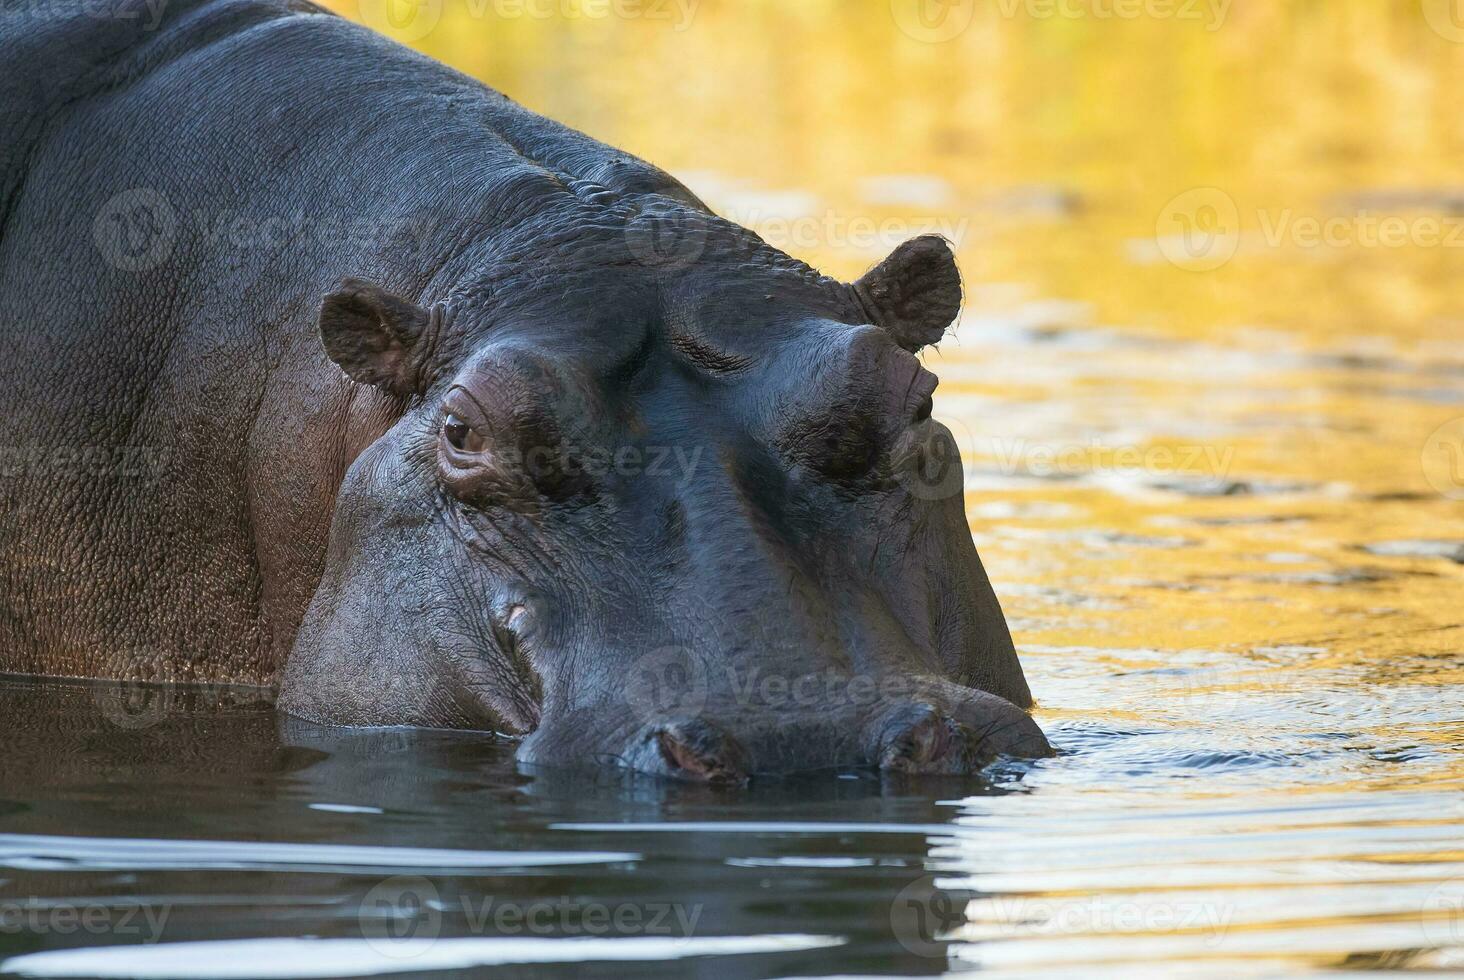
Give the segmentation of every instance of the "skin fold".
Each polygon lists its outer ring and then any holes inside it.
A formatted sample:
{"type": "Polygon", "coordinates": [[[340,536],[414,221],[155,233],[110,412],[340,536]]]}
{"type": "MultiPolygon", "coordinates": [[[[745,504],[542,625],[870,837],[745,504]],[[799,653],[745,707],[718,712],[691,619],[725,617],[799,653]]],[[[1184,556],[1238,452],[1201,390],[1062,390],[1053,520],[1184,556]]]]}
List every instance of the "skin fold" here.
{"type": "Polygon", "coordinates": [[[998,755],[1047,753],[1008,630],[965,523],[954,441],[930,415],[936,381],[914,354],[943,335],[960,310],[960,277],[944,240],[913,239],[853,285],[829,279],[714,214],[664,171],[527,111],[477,82],[306,3],[214,0],[101,19],[67,7],[0,25],[0,330],[0,407],[11,427],[0,473],[0,670],[28,674],[272,685],[285,712],[322,724],[460,727],[523,736],[519,758],[541,765],[612,765],[681,778],[736,782],[755,774],[865,765],[914,772],[969,773],[998,755]]]}

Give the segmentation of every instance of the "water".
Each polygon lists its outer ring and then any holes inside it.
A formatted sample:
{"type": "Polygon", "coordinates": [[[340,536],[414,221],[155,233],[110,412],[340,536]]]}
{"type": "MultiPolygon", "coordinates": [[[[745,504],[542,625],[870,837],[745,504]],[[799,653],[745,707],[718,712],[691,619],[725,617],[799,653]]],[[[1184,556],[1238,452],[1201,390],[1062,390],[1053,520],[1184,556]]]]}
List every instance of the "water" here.
{"type": "Polygon", "coordinates": [[[1000,767],[981,780],[914,782],[862,776],[759,782],[743,792],[517,769],[510,745],[441,732],[326,733],[278,719],[258,692],[0,683],[0,974],[215,977],[454,973],[492,967],[502,972],[735,976],[983,972],[1000,976],[1232,976],[1464,970],[1464,290],[1464,249],[1428,243],[1427,221],[1457,232],[1464,54],[1415,3],[1234,3],[1220,24],[1165,17],[999,16],[991,4],[951,40],[927,44],[899,31],[888,4],[702,2],[686,23],[643,17],[488,17],[449,3],[435,29],[399,20],[412,42],[548,113],[671,168],[714,206],[831,273],[851,277],[908,234],[943,230],[957,241],[969,299],[957,336],[927,358],[942,380],[936,406],[964,449],[969,522],[1006,610],[1057,759],[1000,767]],[[1401,243],[1375,238],[1382,219],[1404,220],[1401,243]],[[1311,243],[1305,220],[1333,223],[1330,243],[1311,243]],[[1184,232],[1219,231],[1196,251],[1184,232]]]}
{"type": "Polygon", "coordinates": [[[0,972],[34,976],[301,977],[403,973],[442,977],[478,966],[654,975],[923,974],[979,968],[998,975],[1239,975],[1311,968],[1464,967],[1464,804],[1441,702],[1387,696],[1394,734],[1343,684],[1298,692],[1259,687],[1216,718],[1214,687],[1247,685],[1243,664],[1185,654],[1153,668],[1158,651],[1047,649],[1036,659],[1055,706],[1043,713],[1064,757],[996,769],[987,779],[927,782],[862,775],[759,782],[746,791],[676,785],[630,776],[518,771],[509,746],[469,734],[415,731],[329,732],[279,718],[257,692],[9,682],[0,685],[9,738],[0,795],[0,972]]]}

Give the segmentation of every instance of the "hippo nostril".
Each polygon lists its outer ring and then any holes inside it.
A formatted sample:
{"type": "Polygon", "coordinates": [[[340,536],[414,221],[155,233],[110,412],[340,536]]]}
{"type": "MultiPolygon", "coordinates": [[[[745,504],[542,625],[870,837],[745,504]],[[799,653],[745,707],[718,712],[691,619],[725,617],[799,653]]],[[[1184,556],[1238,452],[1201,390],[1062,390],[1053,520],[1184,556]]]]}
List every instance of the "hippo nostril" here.
{"type": "Polygon", "coordinates": [[[720,784],[746,782],[748,768],[740,745],[719,730],[698,722],[666,724],[653,732],[651,738],[669,774],[677,777],[720,784]]]}
{"type": "Polygon", "coordinates": [[[956,723],[927,706],[923,706],[918,715],[895,727],[893,733],[885,741],[878,763],[881,769],[903,771],[925,771],[946,759],[961,741],[956,723]]]}
{"type": "Polygon", "coordinates": [[[738,783],[746,780],[746,775],[739,766],[732,762],[713,755],[700,753],[669,732],[661,732],[656,735],[658,748],[671,774],[712,783],[738,783]]]}

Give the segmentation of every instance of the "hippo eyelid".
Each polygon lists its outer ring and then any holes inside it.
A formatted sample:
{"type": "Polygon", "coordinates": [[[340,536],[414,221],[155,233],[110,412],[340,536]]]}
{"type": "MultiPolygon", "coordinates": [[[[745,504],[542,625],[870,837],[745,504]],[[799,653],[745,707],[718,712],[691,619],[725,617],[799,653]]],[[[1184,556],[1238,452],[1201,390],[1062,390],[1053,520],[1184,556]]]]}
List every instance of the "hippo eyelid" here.
{"type": "MultiPolygon", "coordinates": [[[[470,401],[477,410],[480,418],[485,419],[489,417],[487,410],[470,389],[460,384],[454,384],[448,391],[449,398],[455,392],[459,392],[470,401]]],[[[444,413],[449,411],[444,403],[444,413]]]]}

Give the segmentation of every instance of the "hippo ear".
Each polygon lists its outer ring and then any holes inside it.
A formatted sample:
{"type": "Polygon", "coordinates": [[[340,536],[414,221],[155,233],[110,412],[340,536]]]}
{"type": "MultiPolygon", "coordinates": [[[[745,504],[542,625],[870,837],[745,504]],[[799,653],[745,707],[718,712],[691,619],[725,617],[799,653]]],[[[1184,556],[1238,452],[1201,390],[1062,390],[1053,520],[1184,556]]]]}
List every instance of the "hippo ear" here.
{"type": "Polygon", "coordinates": [[[914,352],[939,340],[958,315],[962,299],[960,275],[949,244],[939,235],[926,235],[903,242],[883,261],[853,284],[852,288],[873,323],[887,330],[902,348],[914,352]]]}
{"type": "Polygon", "coordinates": [[[379,387],[393,394],[404,397],[415,393],[419,388],[423,342],[432,320],[428,311],[367,281],[347,277],[338,288],[324,297],[319,316],[319,333],[327,355],[354,381],[379,387]]]}

